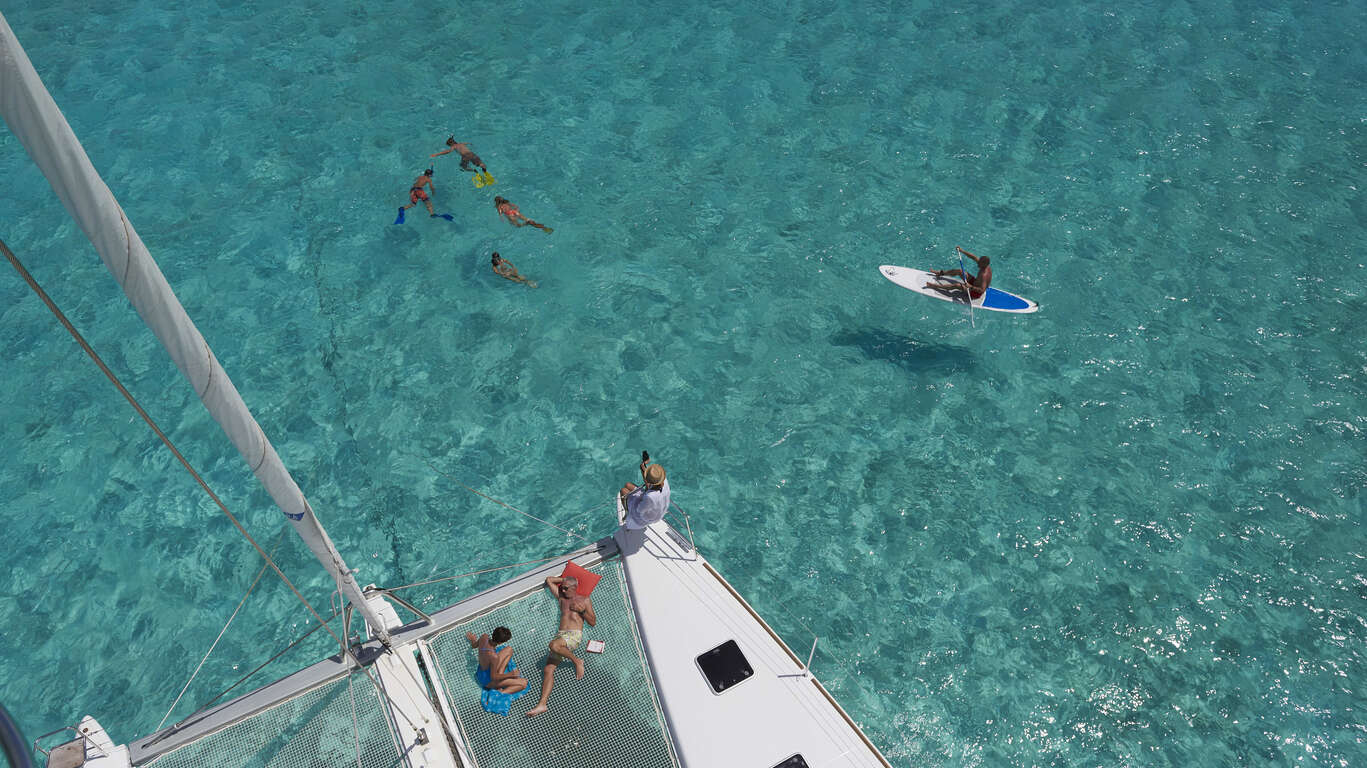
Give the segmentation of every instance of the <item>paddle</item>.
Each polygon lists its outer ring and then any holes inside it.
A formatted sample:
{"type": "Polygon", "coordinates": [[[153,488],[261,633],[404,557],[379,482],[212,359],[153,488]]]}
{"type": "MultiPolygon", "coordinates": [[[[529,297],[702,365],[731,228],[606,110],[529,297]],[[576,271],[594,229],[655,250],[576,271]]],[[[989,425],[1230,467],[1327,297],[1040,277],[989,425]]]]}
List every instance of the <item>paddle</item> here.
{"type": "Polygon", "coordinates": [[[956,247],[960,264],[961,277],[964,283],[966,294],[969,317],[970,317],[971,327],[976,327],[973,317],[972,304],[973,299],[970,284],[968,283],[966,270],[964,269],[963,254],[963,250],[957,246],[956,247]]]}

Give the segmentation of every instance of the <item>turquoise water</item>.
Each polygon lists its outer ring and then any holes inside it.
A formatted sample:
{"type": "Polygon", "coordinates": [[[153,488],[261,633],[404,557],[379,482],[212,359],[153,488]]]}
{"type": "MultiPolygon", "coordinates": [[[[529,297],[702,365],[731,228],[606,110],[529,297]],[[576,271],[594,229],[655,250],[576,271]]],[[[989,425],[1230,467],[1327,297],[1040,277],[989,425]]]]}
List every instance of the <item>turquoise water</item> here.
{"type": "MultiPolygon", "coordinates": [[[[544,557],[579,542],[470,494],[461,482],[587,537],[611,530],[607,499],[633,472],[642,448],[664,463],[705,553],[798,649],[821,637],[816,670],[895,765],[1361,765],[1367,576],[1363,530],[1367,356],[1358,327],[1366,311],[1367,7],[1359,3],[983,4],[809,2],[719,5],[512,3],[435,11],[408,3],[57,2],[10,6],[4,12],[88,151],[362,580],[391,585],[544,557]],[[877,265],[954,266],[953,246],[992,256],[997,285],[1041,302],[1037,316],[974,316],[890,285],[877,265]],[[456,218],[390,225],[410,183],[450,131],[474,145],[499,183],[477,190],[447,156],[436,161],[436,204],[456,218]],[[555,233],[509,227],[495,216],[491,196],[502,193],[555,233]],[[540,285],[532,290],[495,278],[487,266],[495,248],[540,285]]],[[[0,594],[0,697],[33,736],[95,713],[121,742],[154,729],[254,577],[259,561],[15,277],[1,279],[0,500],[10,575],[0,594]]],[[[0,134],[0,233],[260,541],[275,542],[280,519],[153,341],[10,134],[0,134]]],[[[281,584],[265,579],[175,712],[184,715],[309,628],[304,611],[281,584]]],[[[289,538],[279,557],[324,613],[330,587],[289,538]]],[[[493,574],[410,591],[435,606],[493,582],[493,574]]],[[[322,639],[267,670],[282,673],[331,651],[322,639]]]]}

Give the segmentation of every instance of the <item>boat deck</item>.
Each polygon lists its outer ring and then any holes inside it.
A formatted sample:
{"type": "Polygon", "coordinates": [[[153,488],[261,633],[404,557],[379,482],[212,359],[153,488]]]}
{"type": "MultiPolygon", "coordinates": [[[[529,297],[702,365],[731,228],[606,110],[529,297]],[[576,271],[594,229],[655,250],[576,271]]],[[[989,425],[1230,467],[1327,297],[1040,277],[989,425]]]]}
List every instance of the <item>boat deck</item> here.
{"type": "Polygon", "coordinates": [[[548,712],[532,718],[525,715],[538,701],[547,646],[557,629],[559,614],[554,597],[544,588],[441,633],[429,641],[440,671],[439,676],[478,768],[643,768],[678,766],[654,695],[647,665],[642,657],[619,559],[612,559],[590,569],[603,576],[592,595],[597,625],[585,628],[584,643],[579,652],[586,664],[586,677],[575,680],[573,664],[565,663],[557,670],[548,712]],[[499,625],[512,630],[513,660],[528,680],[528,691],[512,705],[509,716],[485,712],[480,703],[481,689],[475,681],[476,657],[464,633],[489,633],[499,625]],[[589,654],[584,649],[590,640],[605,642],[602,654],[589,654]]]}
{"type": "Polygon", "coordinates": [[[650,659],[664,711],[683,763],[690,766],[841,766],[845,768],[889,768],[885,759],[796,655],[687,540],[663,520],[638,533],[617,532],[628,589],[635,606],[639,632],[650,659]],[[704,675],[703,658],[719,668],[716,682],[704,675]]]}
{"type": "Polygon", "coordinates": [[[374,686],[337,655],[130,745],[132,765],[297,768],[301,766],[357,765],[361,768],[400,768],[419,765],[458,768],[673,768],[684,766],[748,766],[831,765],[888,768],[889,764],[792,651],[685,539],[661,520],[619,549],[612,538],[601,540],[432,614],[431,619],[400,626],[395,613],[390,620],[395,654],[371,640],[356,648],[360,657],[380,679],[393,709],[385,709],[374,686]],[[543,579],[560,573],[568,559],[602,576],[593,594],[597,624],[585,630],[586,678],[575,680],[572,664],[558,667],[548,713],[527,718],[540,695],[546,646],[558,627],[559,610],[543,579]],[[512,629],[513,660],[530,683],[507,716],[484,711],[475,679],[476,657],[465,634],[490,632],[499,625],[512,629]],[[714,649],[733,645],[731,660],[718,667],[714,649]],[[602,654],[586,653],[592,639],[606,644],[602,654]],[[718,672],[738,685],[717,689],[718,672]]]}

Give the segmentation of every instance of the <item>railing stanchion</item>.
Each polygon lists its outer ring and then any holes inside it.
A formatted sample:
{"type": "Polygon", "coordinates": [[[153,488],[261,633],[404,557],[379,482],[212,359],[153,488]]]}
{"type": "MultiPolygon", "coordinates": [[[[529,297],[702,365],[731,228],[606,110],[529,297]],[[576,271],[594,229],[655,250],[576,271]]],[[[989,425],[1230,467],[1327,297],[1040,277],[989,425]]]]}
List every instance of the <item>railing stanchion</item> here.
{"type": "Polygon", "coordinates": [[[694,539],[694,535],[691,526],[691,520],[686,512],[676,503],[671,501],[671,505],[676,512],[683,518],[688,535],[690,548],[695,557],[697,556],[697,548],[694,539]]]}

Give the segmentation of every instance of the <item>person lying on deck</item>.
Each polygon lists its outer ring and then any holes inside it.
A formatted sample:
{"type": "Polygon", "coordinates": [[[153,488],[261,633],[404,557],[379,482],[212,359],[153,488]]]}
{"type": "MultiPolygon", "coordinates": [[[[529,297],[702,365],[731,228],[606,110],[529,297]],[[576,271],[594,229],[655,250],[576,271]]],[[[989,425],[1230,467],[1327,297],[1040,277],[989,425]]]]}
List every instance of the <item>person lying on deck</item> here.
{"type": "Polygon", "coordinates": [[[556,597],[560,610],[559,630],[548,646],[549,650],[543,672],[543,686],[540,699],[537,705],[527,712],[527,716],[534,716],[547,712],[550,694],[553,687],[555,670],[568,659],[574,664],[577,679],[582,679],[585,674],[584,662],[573,653],[583,641],[583,626],[586,621],[589,626],[596,626],[596,618],[591,598],[577,594],[578,580],[572,577],[548,577],[544,583],[556,597]]]}

